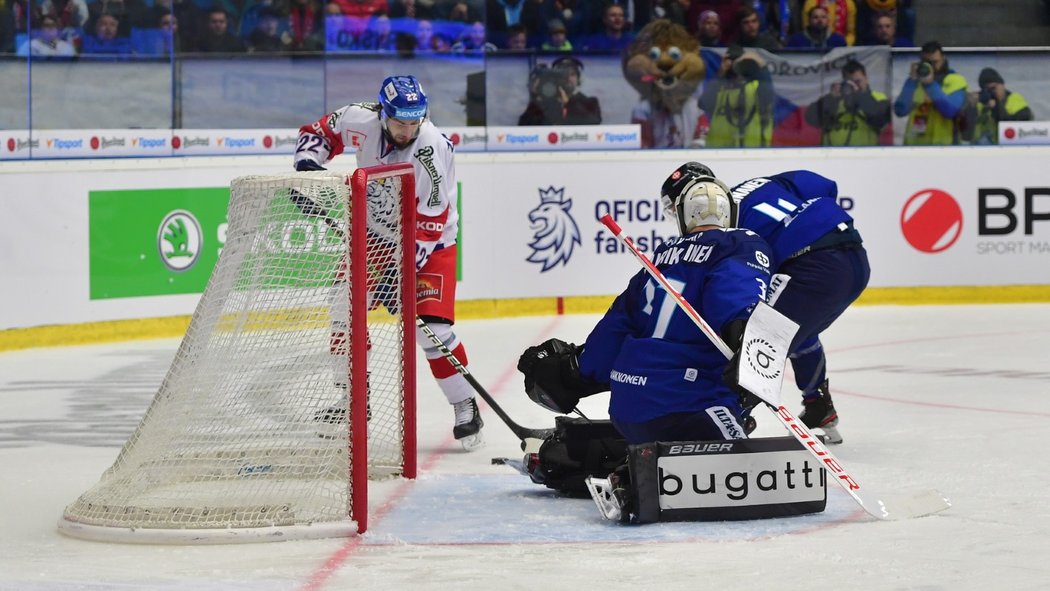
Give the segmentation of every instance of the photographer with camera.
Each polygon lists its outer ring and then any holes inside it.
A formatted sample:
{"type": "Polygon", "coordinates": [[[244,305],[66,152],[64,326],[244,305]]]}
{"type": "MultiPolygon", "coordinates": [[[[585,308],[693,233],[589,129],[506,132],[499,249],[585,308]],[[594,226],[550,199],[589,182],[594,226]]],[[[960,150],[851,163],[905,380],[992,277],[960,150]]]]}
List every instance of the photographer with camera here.
{"type": "Polygon", "coordinates": [[[979,75],[979,91],[968,94],[962,134],[963,138],[972,144],[985,145],[998,143],[998,122],[1003,121],[1033,121],[1034,116],[1025,99],[1021,94],[1006,89],[1004,80],[996,70],[991,68],[984,68],[979,75]]]}
{"type": "Polygon", "coordinates": [[[706,147],[766,147],[770,145],[773,127],[773,108],[775,100],[772,80],[761,59],[757,54],[746,52],[737,44],[726,50],[716,76],[706,82],[697,104],[708,114],[710,125],[706,141],[706,147]]]}
{"type": "Polygon", "coordinates": [[[550,66],[539,64],[529,73],[529,102],[526,109],[519,118],[518,125],[524,126],[535,125],[595,125],[601,123],[601,111],[598,99],[579,92],[583,64],[575,58],[568,56],[562,56],[553,61],[550,66]]]}
{"type": "Polygon", "coordinates": [[[893,105],[894,114],[908,118],[903,141],[903,145],[948,145],[960,143],[960,132],[957,117],[963,109],[966,98],[967,83],[964,77],[950,69],[942,47],[937,41],[929,41],[923,45],[920,51],[920,61],[913,63],[909,75],[893,105]]]}
{"type": "Polygon", "coordinates": [[[808,106],[805,113],[806,122],[821,129],[821,144],[825,146],[874,146],[880,144],[880,134],[891,118],[891,108],[888,96],[870,88],[865,67],[859,62],[851,60],[842,69],[842,81],[832,84],[830,92],[808,106]]]}

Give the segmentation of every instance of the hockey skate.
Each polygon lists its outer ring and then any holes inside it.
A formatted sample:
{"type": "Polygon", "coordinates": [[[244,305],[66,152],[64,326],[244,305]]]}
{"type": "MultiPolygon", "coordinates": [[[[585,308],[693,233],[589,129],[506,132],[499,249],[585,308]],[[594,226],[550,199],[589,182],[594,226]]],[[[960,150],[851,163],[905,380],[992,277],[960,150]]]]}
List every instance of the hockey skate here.
{"type": "Polygon", "coordinates": [[[467,452],[483,446],[481,430],[484,424],[474,398],[454,404],[455,420],[453,434],[467,452]]]}
{"type": "Polygon", "coordinates": [[[824,435],[823,439],[826,444],[839,444],[844,441],[837,428],[839,421],[830,393],[827,379],[816,389],[820,397],[812,400],[803,400],[804,407],[798,418],[810,429],[821,429],[824,435]]]}
{"type": "Polygon", "coordinates": [[[590,476],[585,479],[586,486],[600,513],[605,519],[625,523],[630,523],[632,518],[632,509],[628,494],[629,480],[627,466],[625,465],[605,478],[590,476]]]}

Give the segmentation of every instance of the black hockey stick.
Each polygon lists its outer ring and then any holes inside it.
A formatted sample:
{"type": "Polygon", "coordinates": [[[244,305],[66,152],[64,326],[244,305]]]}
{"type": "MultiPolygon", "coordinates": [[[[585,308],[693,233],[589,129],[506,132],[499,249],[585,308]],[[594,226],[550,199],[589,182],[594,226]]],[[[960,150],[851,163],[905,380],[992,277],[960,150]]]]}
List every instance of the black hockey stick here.
{"type": "Polygon", "coordinates": [[[554,433],[554,429],[538,429],[524,427],[513,421],[469,371],[453,354],[448,348],[426,323],[417,315],[416,324],[440,352],[467,381],[517,437],[524,442],[525,439],[545,439],[554,433]]]}
{"type": "MultiPolygon", "coordinates": [[[[459,361],[435,333],[418,315],[416,321],[417,326],[449,361],[499,417],[522,442],[526,439],[546,439],[555,432],[553,428],[545,429],[539,429],[524,427],[514,422],[485,389],[459,361]]],[[[343,231],[331,216],[328,210],[309,197],[292,188],[289,192],[289,198],[304,216],[321,218],[330,227],[341,235],[343,231]]]]}

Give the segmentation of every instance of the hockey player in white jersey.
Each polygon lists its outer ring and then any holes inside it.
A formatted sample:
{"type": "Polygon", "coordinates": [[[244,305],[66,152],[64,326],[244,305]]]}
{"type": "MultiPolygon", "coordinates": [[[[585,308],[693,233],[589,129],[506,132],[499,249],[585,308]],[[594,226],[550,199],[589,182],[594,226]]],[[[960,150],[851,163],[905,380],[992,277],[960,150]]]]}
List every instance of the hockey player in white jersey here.
{"type": "MultiPolygon", "coordinates": [[[[464,367],[468,362],[464,346],[452,330],[455,309],[457,212],[455,202],[456,179],[453,145],[429,119],[427,97],[414,76],[393,76],[383,80],[377,102],[354,103],[343,107],[300,129],[294,161],[297,171],[324,170],[324,164],[345,151],[354,150],[358,167],[411,162],[416,178],[416,226],[417,312],[464,367]]],[[[418,328],[417,338],[429,363],[432,373],[455,413],[454,435],[468,450],[480,446],[482,422],[471,385],[418,328]]]]}

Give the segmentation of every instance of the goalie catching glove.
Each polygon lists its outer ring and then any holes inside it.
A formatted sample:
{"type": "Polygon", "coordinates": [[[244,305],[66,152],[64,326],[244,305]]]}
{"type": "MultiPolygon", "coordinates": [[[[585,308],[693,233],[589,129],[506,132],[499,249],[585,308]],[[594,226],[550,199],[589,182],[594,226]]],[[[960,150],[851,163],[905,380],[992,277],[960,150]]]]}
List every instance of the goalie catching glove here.
{"type": "Polygon", "coordinates": [[[524,374],[525,390],[530,399],[542,407],[557,413],[566,414],[572,411],[583,397],[608,390],[608,385],[603,385],[583,377],[580,373],[578,357],[583,347],[557,339],[550,339],[537,346],[529,347],[519,358],[517,368],[524,374]]]}

